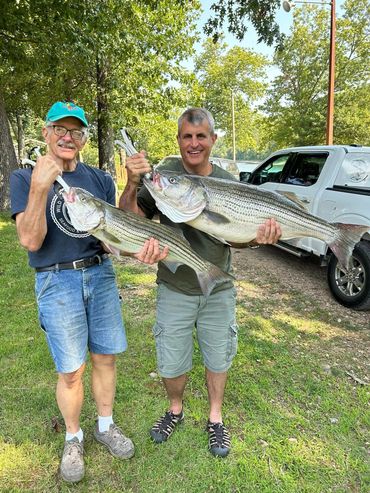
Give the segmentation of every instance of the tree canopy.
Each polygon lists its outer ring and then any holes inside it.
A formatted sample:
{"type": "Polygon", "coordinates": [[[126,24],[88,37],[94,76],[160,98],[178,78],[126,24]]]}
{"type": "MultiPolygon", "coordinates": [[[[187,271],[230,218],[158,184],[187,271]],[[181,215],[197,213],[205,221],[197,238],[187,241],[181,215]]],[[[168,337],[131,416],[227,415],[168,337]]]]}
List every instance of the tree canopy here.
{"type": "MultiPolygon", "coordinates": [[[[294,17],[290,35],[282,38],[274,17],[280,1],[214,0],[212,7],[213,15],[205,30],[214,37],[206,39],[194,60],[194,74],[185,68],[185,63],[194,53],[195,43],[200,37],[194,26],[202,4],[199,0],[107,0],[103,2],[92,0],[19,0],[12,2],[1,1],[0,30],[0,209],[8,206],[8,185],[10,172],[17,167],[28,139],[38,139],[46,109],[56,100],[72,99],[86,108],[91,126],[91,142],[87,152],[90,159],[98,155],[97,164],[113,172],[113,143],[119,128],[128,126],[139,148],[148,150],[151,161],[157,161],[167,154],[176,153],[176,119],[186,106],[201,105],[213,111],[220,137],[214,151],[225,157],[232,157],[232,99],[235,107],[235,130],[237,158],[263,157],[271,150],[292,145],[325,143],[329,44],[329,11],[324,7],[307,5],[293,9],[294,17]],[[260,41],[278,46],[273,62],[280,72],[275,78],[269,77],[270,61],[253,51],[237,46],[228,49],[221,34],[225,26],[240,39],[246,35],[246,21],[250,21],[256,30],[260,41]]],[[[368,128],[370,101],[368,74],[369,35],[367,20],[370,15],[368,0],[346,0],[343,6],[344,15],[337,18],[337,34],[334,127],[334,142],[369,144],[368,128]]]]}
{"type": "MultiPolygon", "coordinates": [[[[270,119],[272,131],[277,147],[291,145],[312,145],[325,143],[325,133],[328,83],[329,31],[329,12],[309,5],[295,10],[292,31],[274,57],[274,62],[281,72],[271,84],[264,108],[270,119]]],[[[347,0],[344,5],[345,17],[337,19],[334,129],[334,143],[358,143],[363,145],[369,143],[368,126],[370,119],[370,89],[367,78],[370,47],[366,18],[370,16],[370,7],[367,0],[347,0]]]]}
{"type": "Polygon", "coordinates": [[[256,110],[256,102],[263,97],[266,87],[266,68],[268,64],[266,57],[241,47],[236,46],[230,49],[221,40],[215,44],[209,39],[203,43],[203,50],[195,59],[195,71],[197,78],[197,103],[208,108],[214,116],[218,128],[224,133],[223,146],[231,158],[232,139],[233,135],[232,126],[232,99],[234,100],[235,114],[234,121],[237,149],[256,149],[258,145],[258,116],[256,110]]]}
{"type": "MultiPolygon", "coordinates": [[[[89,0],[70,2],[66,0],[20,0],[16,2],[4,2],[0,22],[0,91],[4,104],[0,106],[6,113],[2,120],[22,122],[16,115],[31,115],[43,118],[48,107],[57,99],[75,99],[87,110],[92,126],[92,134],[99,142],[99,165],[113,171],[113,143],[115,130],[123,125],[137,124],[139,115],[155,111],[165,116],[174,104],[181,103],[181,92],[176,88],[188,77],[180,62],[192,53],[194,41],[194,16],[200,6],[198,0],[183,1],[152,0],[146,1],[108,0],[104,2],[89,0]]],[[[11,169],[17,166],[14,154],[10,160],[3,154],[0,165],[6,171],[2,181],[6,181],[11,169]]],[[[9,157],[12,153],[11,149],[7,146],[9,157]]]]}
{"type": "Polygon", "coordinates": [[[234,34],[237,39],[241,40],[245,37],[247,30],[247,20],[251,23],[258,35],[258,42],[264,42],[269,45],[278,44],[282,41],[283,37],[276,22],[275,17],[276,11],[280,5],[280,0],[217,0],[211,4],[211,9],[214,13],[206,23],[204,30],[207,35],[212,35],[215,42],[222,36],[224,23],[227,23],[228,30],[234,34]]]}

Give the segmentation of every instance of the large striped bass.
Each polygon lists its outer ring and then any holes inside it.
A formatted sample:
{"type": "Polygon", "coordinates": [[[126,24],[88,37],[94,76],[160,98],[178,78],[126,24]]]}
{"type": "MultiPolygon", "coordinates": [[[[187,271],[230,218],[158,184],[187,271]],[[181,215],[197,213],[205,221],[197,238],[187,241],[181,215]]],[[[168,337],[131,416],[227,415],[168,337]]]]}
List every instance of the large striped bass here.
{"type": "Polygon", "coordinates": [[[186,264],[195,271],[202,291],[205,296],[209,295],[216,284],[228,281],[234,277],[224,272],[218,267],[198,255],[190,246],[186,239],[172,227],[157,223],[131,212],[121,210],[79,188],[71,188],[69,192],[63,194],[70,218],[72,224],[76,230],[88,232],[116,251],[122,251],[136,254],[142,247],[145,241],[152,237],[158,240],[160,248],[169,247],[169,254],[163,262],[174,273],[180,264],[186,264]]]}
{"type": "Polygon", "coordinates": [[[348,269],[350,256],[356,243],[360,240],[364,233],[370,230],[370,226],[335,223],[330,223],[311,214],[301,205],[278,193],[240,182],[196,175],[179,174],[175,172],[157,169],[153,173],[152,179],[144,178],[144,184],[154,199],[159,210],[175,223],[185,223],[225,242],[244,244],[256,239],[257,227],[271,217],[280,224],[282,232],[281,240],[305,237],[312,237],[324,241],[334,253],[343,267],[348,269]]]}

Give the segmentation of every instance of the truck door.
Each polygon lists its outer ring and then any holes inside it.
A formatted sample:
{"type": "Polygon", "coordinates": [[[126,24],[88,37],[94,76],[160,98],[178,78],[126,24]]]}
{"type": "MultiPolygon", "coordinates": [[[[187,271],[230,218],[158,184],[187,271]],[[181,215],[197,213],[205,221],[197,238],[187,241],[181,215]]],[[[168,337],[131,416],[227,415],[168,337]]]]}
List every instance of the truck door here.
{"type": "MultiPolygon", "coordinates": [[[[296,152],[292,158],[283,169],[279,186],[274,189],[281,193],[294,194],[304,206],[309,213],[320,216],[320,212],[318,209],[319,199],[322,192],[322,186],[320,183],[320,176],[328,157],[329,152],[296,152]]],[[[326,245],[322,241],[311,238],[301,238],[303,239],[291,241],[295,246],[319,255],[326,253],[326,245]]]]}

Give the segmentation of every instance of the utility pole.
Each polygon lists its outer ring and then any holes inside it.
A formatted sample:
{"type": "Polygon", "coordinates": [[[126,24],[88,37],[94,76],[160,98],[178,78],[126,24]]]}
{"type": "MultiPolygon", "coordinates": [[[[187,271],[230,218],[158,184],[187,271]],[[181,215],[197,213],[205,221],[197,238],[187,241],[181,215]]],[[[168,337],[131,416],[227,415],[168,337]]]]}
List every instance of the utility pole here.
{"type": "Polygon", "coordinates": [[[334,110],[334,97],[335,75],[335,39],[336,27],[335,4],[335,0],[329,2],[321,1],[286,1],[286,0],[282,2],[283,9],[288,12],[298,3],[305,4],[331,5],[330,38],[329,67],[328,93],[327,95],[327,110],[326,133],[326,145],[333,145],[333,132],[334,110]]]}
{"type": "Polygon", "coordinates": [[[335,0],[331,0],[331,5],[330,44],[329,74],[328,95],[327,122],[326,135],[326,145],[333,145],[333,131],[334,109],[334,95],[335,73],[335,35],[336,29],[335,6],[335,0]]]}
{"type": "Polygon", "coordinates": [[[233,89],[231,93],[232,111],[232,129],[233,149],[233,160],[235,164],[236,158],[236,147],[235,128],[235,109],[234,98],[234,94],[233,89]]]}

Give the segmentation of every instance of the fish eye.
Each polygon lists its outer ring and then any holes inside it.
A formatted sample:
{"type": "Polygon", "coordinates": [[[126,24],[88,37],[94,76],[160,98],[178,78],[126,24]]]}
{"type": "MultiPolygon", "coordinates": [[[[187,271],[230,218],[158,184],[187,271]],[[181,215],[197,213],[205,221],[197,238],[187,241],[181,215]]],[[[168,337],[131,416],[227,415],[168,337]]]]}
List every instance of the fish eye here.
{"type": "Polygon", "coordinates": [[[170,177],[169,180],[170,183],[172,184],[176,183],[176,178],[172,177],[170,177]]]}

